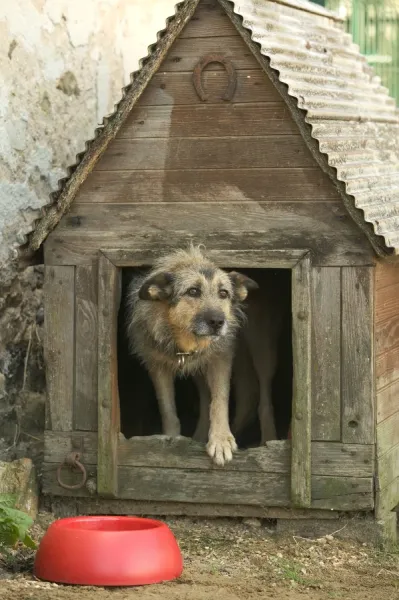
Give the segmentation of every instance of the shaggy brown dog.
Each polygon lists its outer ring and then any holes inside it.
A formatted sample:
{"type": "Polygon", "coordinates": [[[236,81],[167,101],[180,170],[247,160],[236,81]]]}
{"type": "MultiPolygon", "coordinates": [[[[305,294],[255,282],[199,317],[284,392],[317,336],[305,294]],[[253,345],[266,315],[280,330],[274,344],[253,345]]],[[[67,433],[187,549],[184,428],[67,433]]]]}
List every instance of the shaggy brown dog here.
{"type": "Polygon", "coordinates": [[[200,417],[195,438],[200,439],[206,435],[208,453],[217,465],[222,465],[231,459],[237,446],[229,425],[229,404],[230,382],[236,335],[243,320],[241,306],[249,291],[258,287],[252,279],[235,272],[225,273],[205,257],[199,248],[191,248],[187,251],[179,250],[158,260],[147,275],[133,280],[129,289],[128,335],[132,350],[144,363],[152,379],[159,405],[163,427],[163,433],[168,436],[180,436],[180,423],[176,411],[174,389],[174,377],[193,375],[198,385],[201,406],[200,417]]]}

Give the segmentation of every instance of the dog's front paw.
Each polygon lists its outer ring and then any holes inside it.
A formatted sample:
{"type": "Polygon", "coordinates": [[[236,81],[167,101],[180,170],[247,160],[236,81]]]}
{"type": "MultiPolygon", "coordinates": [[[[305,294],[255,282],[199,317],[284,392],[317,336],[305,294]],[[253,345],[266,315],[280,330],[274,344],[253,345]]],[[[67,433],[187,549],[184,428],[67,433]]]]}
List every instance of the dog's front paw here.
{"type": "Polygon", "coordinates": [[[233,452],[237,451],[237,445],[233,435],[229,430],[227,433],[218,434],[220,433],[210,434],[208,443],[206,447],[208,455],[212,458],[215,464],[219,466],[223,466],[227,462],[231,461],[233,457],[233,452]]]}

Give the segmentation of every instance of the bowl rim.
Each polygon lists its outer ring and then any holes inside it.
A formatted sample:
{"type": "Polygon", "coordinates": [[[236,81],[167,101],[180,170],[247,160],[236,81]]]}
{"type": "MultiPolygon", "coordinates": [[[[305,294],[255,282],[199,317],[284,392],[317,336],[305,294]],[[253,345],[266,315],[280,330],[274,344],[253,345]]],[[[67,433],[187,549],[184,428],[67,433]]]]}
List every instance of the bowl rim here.
{"type": "Polygon", "coordinates": [[[50,527],[53,529],[60,529],[78,532],[85,532],[93,534],[98,533],[127,534],[142,534],[147,532],[154,531],[164,528],[168,528],[166,524],[159,520],[143,517],[139,517],[127,515],[80,515],[80,516],[61,518],[53,522],[50,527]],[[94,523],[97,522],[111,522],[113,521],[130,523],[134,522],[149,525],[137,530],[128,528],[124,529],[107,529],[105,530],[92,528],[78,527],[75,525],[80,523],[83,525],[88,522],[94,523]]]}

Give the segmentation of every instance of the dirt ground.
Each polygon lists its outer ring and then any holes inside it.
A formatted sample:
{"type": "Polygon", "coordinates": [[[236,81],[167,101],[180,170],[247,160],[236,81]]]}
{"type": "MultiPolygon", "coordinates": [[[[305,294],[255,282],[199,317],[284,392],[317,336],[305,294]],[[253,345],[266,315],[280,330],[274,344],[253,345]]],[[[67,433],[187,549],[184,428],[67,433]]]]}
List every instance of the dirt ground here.
{"type": "MultiPolygon", "coordinates": [[[[19,551],[6,555],[0,555],[0,600],[123,600],[133,598],[139,600],[151,600],[155,598],[166,600],[217,600],[246,600],[250,598],[288,600],[322,600],[334,599],[357,600],[399,600],[399,548],[388,553],[378,550],[370,545],[352,543],[336,539],[334,534],[318,539],[308,539],[297,537],[277,537],[271,523],[255,521],[241,523],[221,520],[209,521],[197,521],[186,519],[167,520],[178,540],[184,557],[185,567],[181,579],[170,583],[138,588],[111,589],[64,586],[37,581],[31,574],[34,554],[30,551],[19,551]]],[[[39,538],[43,531],[38,526],[32,534],[39,538]]]]}

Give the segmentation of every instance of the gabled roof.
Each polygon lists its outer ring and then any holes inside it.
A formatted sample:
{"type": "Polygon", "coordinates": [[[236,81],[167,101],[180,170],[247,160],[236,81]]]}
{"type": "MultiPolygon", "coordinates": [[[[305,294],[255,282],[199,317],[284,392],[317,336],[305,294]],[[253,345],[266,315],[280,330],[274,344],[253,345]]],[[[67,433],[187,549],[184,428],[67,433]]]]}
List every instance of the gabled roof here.
{"type": "MultiPolygon", "coordinates": [[[[344,32],[339,18],[334,14],[305,0],[242,0],[238,2],[218,0],[261,65],[285,100],[313,156],[322,169],[327,172],[337,187],[348,211],[359,226],[366,234],[378,254],[383,257],[399,255],[399,112],[387,89],[382,86],[349,34],[344,32]]],[[[104,119],[102,126],[96,130],[94,139],[86,143],[86,151],[78,155],[76,164],[69,169],[69,176],[60,181],[59,190],[52,195],[52,203],[44,209],[29,240],[30,249],[37,250],[50,232],[69,208],[79,188],[123,123],[180,32],[193,14],[200,0],[187,0],[177,5],[175,15],[168,19],[166,29],[159,33],[157,43],[149,48],[149,54],[141,62],[141,69],[131,75],[132,83],[123,89],[123,96],[112,115],[104,119]]]]}

